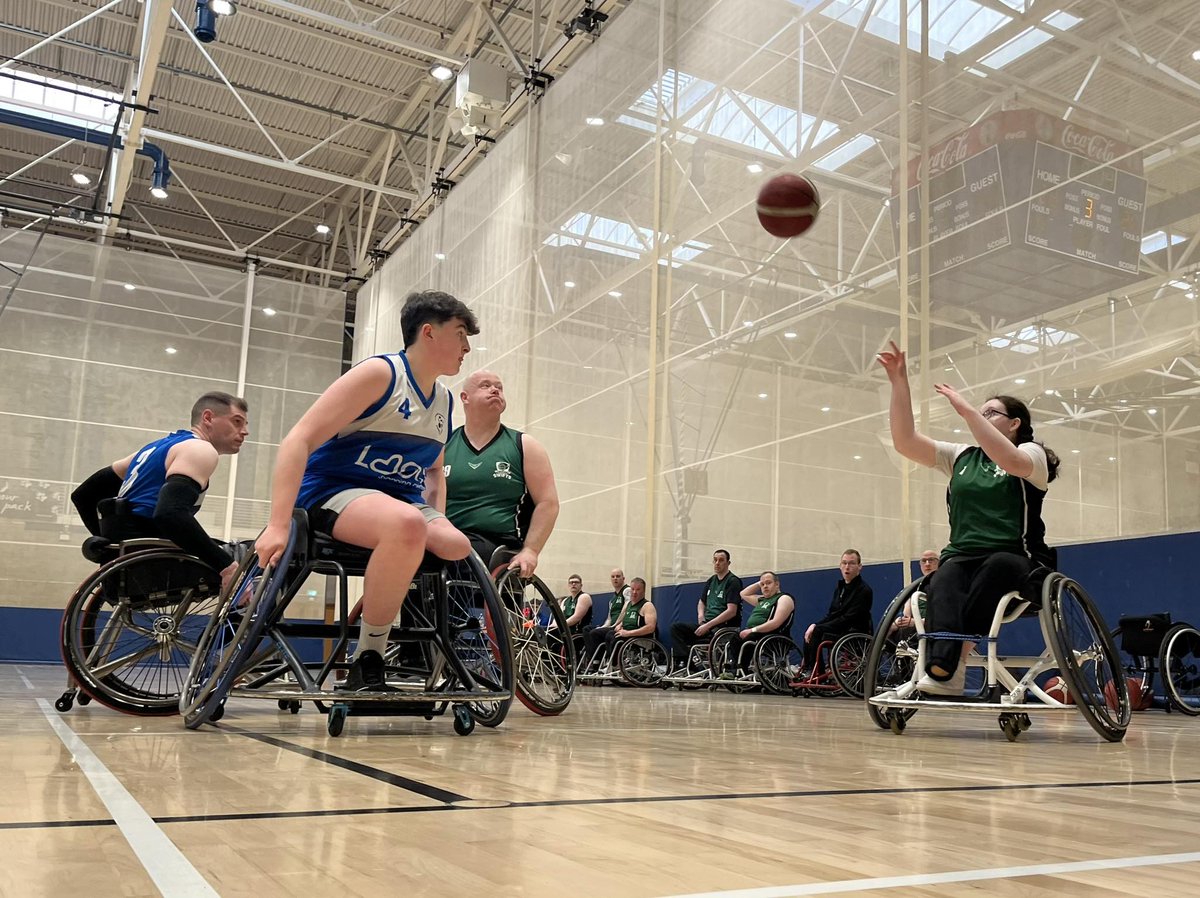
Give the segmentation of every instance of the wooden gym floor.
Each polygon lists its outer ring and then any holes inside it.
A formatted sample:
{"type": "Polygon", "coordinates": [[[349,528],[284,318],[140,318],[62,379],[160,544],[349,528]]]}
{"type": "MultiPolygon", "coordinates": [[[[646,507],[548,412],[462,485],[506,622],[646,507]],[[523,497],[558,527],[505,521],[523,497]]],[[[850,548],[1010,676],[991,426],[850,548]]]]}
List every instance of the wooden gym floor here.
{"type": "Polygon", "coordinates": [[[268,703],[233,701],[220,725],[191,733],[175,718],[135,718],[92,705],[59,715],[51,705],[64,686],[60,668],[0,665],[0,896],[18,896],[423,896],[634,898],[705,894],[736,898],[777,898],[812,894],[1060,896],[1192,896],[1200,879],[1200,721],[1158,711],[1138,714],[1124,744],[1103,744],[1077,715],[1035,718],[1033,729],[1010,745],[991,716],[920,713],[902,737],[874,728],[857,702],[584,687],[561,719],[538,719],[517,704],[501,728],[456,737],[449,718],[349,718],[343,736],[331,739],[311,705],[295,717],[268,703]]]}

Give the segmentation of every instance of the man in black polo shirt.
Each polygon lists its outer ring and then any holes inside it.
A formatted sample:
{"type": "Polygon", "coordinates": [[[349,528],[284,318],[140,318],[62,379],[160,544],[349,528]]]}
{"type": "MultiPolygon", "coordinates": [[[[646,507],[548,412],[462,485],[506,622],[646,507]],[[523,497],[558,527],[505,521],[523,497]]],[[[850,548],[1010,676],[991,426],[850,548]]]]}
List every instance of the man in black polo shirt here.
{"type": "Polygon", "coordinates": [[[670,631],[672,649],[673,667],[679,667],[685,664],[691,646],[709,641],[716,630],[726,627],[740,628],[741,580],[729,570],[730,554],[726,549],[716,549],[713,555],[714,574],[706,582],[697,604],[697,625],[692,625],[684,621],[678,621],[673,624],[670,631]]]}
{"type": "Polygon", "coordinates": [[[802,665],[804,671],[812,671],[817,652],[821,642],[834,640],[843,635],[853,632],[871,632],[871,610],[873,602],[872,588],[861,578],[861,556],[857,549],[848,549],[841,555],[840,566],[842,579],[836,586],[832,602],[825,617],[809,626],[805,632],[802,665]]]}

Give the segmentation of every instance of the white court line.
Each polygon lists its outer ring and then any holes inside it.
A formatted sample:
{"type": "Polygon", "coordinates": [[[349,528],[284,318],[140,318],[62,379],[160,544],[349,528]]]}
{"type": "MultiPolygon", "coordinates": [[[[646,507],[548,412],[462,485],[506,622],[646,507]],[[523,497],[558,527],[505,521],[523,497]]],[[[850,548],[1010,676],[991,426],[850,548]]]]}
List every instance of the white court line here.
{"type": "Polygon", "coordinates": [[[161,894],[169,898],[218,898],[218,894],[208,883],[117,779],[69,726],[64,723],[46,700],[39,698],[37,702],[50,725],[71,753],[161,894]]]}
{"type": "Polygon", "coordinates": [[[1050,864],[954,871],[948,872],[815,883],[677,895],[670,898],[793,898],[803,896],[952,883],[1086,872],[1112,869],[1200,862],[1200,852],[1130,857],[1050,864]]]}
{"type": "Polygon", "coordinates": [[[19,667],[15,668],[15,669],[26,688],[30,690],[34,690],[34,686],[19,667]]]}

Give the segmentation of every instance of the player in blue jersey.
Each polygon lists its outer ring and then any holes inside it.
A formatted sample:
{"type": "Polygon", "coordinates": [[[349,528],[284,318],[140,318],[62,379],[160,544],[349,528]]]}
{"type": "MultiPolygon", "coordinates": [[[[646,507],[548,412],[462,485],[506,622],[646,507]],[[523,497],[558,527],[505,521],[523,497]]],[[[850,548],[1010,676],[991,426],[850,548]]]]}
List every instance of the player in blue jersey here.
{"type": "Polygon", "coordinates": [[[400,314],[404,351],[365,359],[333,382],[280,443],[273,479],[270,518],[255,547],[263,564],[277,562],[285,548],[293,506],[307,508],[313,527],[343,542],[372,550],[366,570],[359,641],[345,688],[352,691],[385,689],[383,655],[390,631],[425,550],[450,561],[465,558],[471,551],[469,540],[446,519],[442,449],[453,427],[453,398],[437,377],[457,374],[470,347],[468,338],[480,332],[473,312],[455,297],[433,290],[409,295],[400,314]]]}
{"type": "Polygon", "coordinates": [[[190,429],[176,431],[142,447],[136,452],[97,471],[72,492],[71,499],[89,532],[112,539],[151,537],[168,539],[220,571],[224,587],[237,567],[231,555],[212,540],[195,518],[221,455],[237,454],[248,434],[248,407],[245,400],[222,392],[209,392],[200,397],[192,407],[190,429]],[[106,520],[102,531],[97,508],[101,500],[115,496],[124,500],[114,520],[106,520]]]}

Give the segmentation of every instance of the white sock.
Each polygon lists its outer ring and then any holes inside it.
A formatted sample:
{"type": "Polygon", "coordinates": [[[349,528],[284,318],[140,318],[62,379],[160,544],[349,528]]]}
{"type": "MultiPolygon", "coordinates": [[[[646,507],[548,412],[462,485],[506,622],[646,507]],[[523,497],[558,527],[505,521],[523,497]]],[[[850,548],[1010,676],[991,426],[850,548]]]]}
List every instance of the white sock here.
{"type": "Polygon", "coordinates": [[[355,657],[359,657],[365,650],[374,650],[381,655],[385,654],[390,632],[390,625],[369,625],[364,619],[360,619],[360,630],[355,657]]]}

